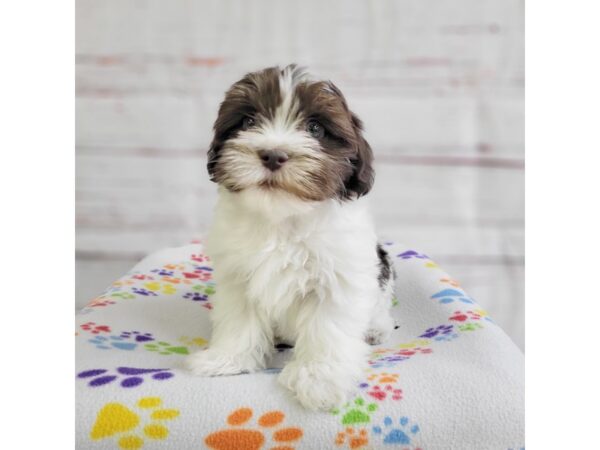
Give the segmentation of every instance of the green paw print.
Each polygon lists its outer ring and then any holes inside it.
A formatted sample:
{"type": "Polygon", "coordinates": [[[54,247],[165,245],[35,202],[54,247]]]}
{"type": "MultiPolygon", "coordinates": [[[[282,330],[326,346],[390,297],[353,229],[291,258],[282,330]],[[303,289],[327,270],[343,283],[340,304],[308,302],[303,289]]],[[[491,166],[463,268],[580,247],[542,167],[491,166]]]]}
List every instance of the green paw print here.
{"type": "Polygon", "coordinates": [[[211,295],[215,293],[215,290],[213,286],[209,285],[196,285],[192,287],[192,291],[193,290],[197,292],[203,293],[207,295],[211,295]]]}
{"type": "Polygon", "coordinates": [[[112,293],[111,296],[114,297],[124,299],[131,299],[135,298],[135,295],[132,294],[127,292],[115,292],[117,293],[112,293]]]}
{"type": "Polygon", "coordinates": [[[396,307],[399,303],[398,299],[394,296],[393,298],[392,296],[392,307],[396,307]]]}
{"type": "MultiPolygon", "coordinates": [[[[374,403],[367,404],[363,398],[358,397],[351,403],[346,404],[343,408],[344,412],[341,421],[342,424],[347,425],[352,425],[369,423],[371,414],[377,410],[378,406],[374,403]]],[[[335,409],[331,412],[336,415],[341,413],[340,409],[335,409]]]]}
{"type": "Polygon", "coordinates": [[[483,327],[481,324],[477,323],[466,323],[468,324],[463,324],[458,326],[459,330],[462,331],[475,331],[475,330],[483,328],[483,327]]]}
{"type": "Polygon", "coordinates": [[[174,346],[166,342],[159,342],[148,344],[144,346],[146,350],[150,351],[155,352],[162,355],[167,355],[180,354],[185,355],[189,354],[187,347],[183,346],[174,346]]]}

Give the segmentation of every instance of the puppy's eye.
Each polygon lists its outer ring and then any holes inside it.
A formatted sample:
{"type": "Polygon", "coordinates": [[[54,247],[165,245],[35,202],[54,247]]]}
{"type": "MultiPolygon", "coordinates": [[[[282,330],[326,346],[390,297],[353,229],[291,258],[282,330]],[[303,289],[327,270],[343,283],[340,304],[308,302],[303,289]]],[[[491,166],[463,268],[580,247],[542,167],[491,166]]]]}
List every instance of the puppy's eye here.
{"type": "Polygon", "coordinates": [[[307,124],[306,130],[312,135],[310,136],[312,136],[317,139],[323,138],[325,134],[325,130],[323,126],[318,122],[315,120],[310,120],[307,124]]]}
{"type": "Polygon", "coordinates": [[[255,126],[256,122],[255,119],[249,116],[245,116],[242,122],[242,129],[245,130],[246,130],[255,126]]]}

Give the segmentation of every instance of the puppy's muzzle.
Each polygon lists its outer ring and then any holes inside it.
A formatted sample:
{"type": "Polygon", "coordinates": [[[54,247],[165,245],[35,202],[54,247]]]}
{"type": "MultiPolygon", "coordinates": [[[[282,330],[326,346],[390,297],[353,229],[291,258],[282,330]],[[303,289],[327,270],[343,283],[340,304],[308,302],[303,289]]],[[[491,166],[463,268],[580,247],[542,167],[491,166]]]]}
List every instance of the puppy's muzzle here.
{"type": "Polygon", "coordinates": [[[257,153],[262,162],[263,166],[267,168],[272,171],[275,171],[281,168],[289,158],[285,152],[278,150],[262,150],[257,153]]]}

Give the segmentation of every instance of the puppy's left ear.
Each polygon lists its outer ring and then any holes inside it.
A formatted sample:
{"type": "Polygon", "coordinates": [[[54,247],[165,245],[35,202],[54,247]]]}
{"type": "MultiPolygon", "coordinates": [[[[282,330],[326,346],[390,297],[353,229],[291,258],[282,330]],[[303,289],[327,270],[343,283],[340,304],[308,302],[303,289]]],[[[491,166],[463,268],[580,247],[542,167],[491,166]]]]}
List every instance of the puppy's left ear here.
{"type": "Polygon", "coordinates": [[[346,190],[350,192],[355,192],[358,197],[365,195],[370,191],[374,182],[373,153],[370,146],[363,136],[363,128],[362,121],[353,113],[351,113],[351,120],[356,136],[355,146],[356,148],[356,156],[351,160],[354,170],[352,175],[345,184],[346,190]]]}

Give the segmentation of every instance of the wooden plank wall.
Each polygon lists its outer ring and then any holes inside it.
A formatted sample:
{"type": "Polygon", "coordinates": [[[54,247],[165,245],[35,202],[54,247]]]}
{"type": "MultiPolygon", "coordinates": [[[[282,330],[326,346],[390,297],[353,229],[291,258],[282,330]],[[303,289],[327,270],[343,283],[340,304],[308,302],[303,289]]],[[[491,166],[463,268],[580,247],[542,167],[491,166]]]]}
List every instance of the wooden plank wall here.
{"type": "Polygon", "coordinates": [[[298,62],[335,81],[366,125],[366,132],[377,158],[377,182],[370,199],[381,236],[409,243],[434,257],[465,286],[523,348],[524,200],[524,99],[523,0],[377,0],[369,1],[195,0],[77,0],[76,52],[77,300],[81,305],[143,254],[160,247],[182,243],[202,233],[210,221],[216,190],[205,174],[205,154],[217,108],[225,89],[245,72],[271,65],[298,62]]]}

